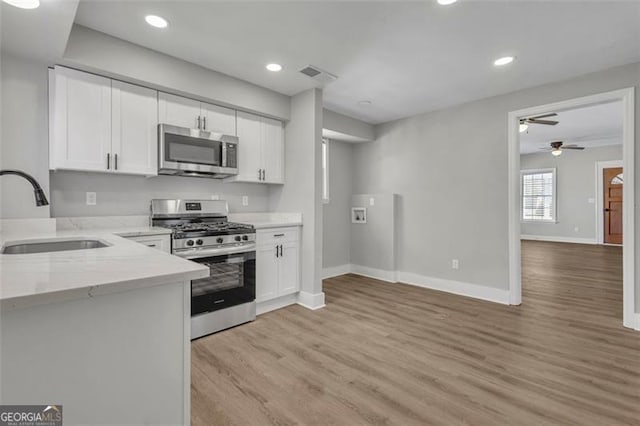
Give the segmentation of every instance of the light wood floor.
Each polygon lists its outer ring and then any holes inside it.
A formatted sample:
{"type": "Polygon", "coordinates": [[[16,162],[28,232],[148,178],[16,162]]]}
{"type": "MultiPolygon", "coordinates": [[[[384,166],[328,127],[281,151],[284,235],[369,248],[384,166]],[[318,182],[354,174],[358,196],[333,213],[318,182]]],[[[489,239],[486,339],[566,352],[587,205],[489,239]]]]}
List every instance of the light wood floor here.
{"type": "Polygon", "coordinates": [[[411,425],[415,424],[534,425],[544,424],[597,425],[640,424],[640,334],[622,328],[621,248],[536,242],[523,243],[523,303],[520,307],[505,306],[400,284],[390,284],[353,275],[324,280],[327,308],[314,312],[296,305],[260,316],[255,322],[197,340],[192,345],[192,425],[332,424],[337,425],[378,424],[411,425]]]}

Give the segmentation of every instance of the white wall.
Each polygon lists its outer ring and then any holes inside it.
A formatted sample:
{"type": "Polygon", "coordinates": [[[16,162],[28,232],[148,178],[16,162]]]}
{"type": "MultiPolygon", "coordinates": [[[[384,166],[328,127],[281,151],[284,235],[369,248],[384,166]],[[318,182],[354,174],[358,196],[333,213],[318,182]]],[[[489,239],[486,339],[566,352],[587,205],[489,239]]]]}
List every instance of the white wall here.
{"type": "MultiPolygon", "coordinates": [[[[47,68],[46,64],[35,62],[4,53],[2,53],[0,69],[2,114],[1,112],[0,169],[19,169],[34,176],[49,198],[48,142],[47,68]]],[[[34,200],[33,188],[27,181],[19,177],[5,175],[0,178],[0,218],[38,218],[49,217],[49,206],[37,207],[34,200]]]]}
{"type": "Polygon", "coordinates": [[[322,271],[322,180],[321,149],[322,135],[322,92],[317,89],[310,89],[291,97],[291,119],[285,127],[285,185],[270,188],[270,207],[271,211],[290,212],[301,212],[303,218],[301,261],[301,302],[312,304],[324,304],[321,279],[322,271]]]}
{"type": "Polygon", "coordinates": [[[259,86],[208,69],[78,25],[73,26],[64,56],[63,64],[88,71],[92,71],[109,77],[122,79],[154,88],[168,91],[190,97],[225,105],[282,119],[288,119],[290,112],[289,97],[259,86]]]}
{"type": "Polygon", "coordinates": [[[351,262],[354,267],[362,267],[385,271],[381,276],[394,276],[396,269],[396,228],[395,217],[397,198],[394,194],[354,194],[351,198],[351,207],[365,207],[367,223],[351,223],[351,262]],[[373,205],[370,204],[373,199],[373,205]]]}
{"type": "Polygon", "coordinates": [[[597,238],[596,209],[595,203],[588,203],[589,199],[595,200],[597,196],[596,191],[596,161],[622,160],[622,145],[617,145],[586,149],[582,151],[575,151],[565,150],[561,156],[554,157],[549,152],[521,155],[521,170],[534,169],[556,168],[557,206],[557,212],[556,223],[540,223],[522,222],[521,227],[521,234],[526,236],[563,238],[571,240],[576,239],[588,242],[595,242],[597,238]]]}
{"type": "MultiPolygon", "coordinates": [[[[444,110],[424,114],[376,126],[377,137],[376,142],[354,145],[354,192],[369,193],[399,193],[401,200],[398,210],[398,270],[430,277],[469,283],[500,289],[508,290],[508,216],[507,125],[508,111],[639,85],[640,81],[640,64],[632,64],[534,88],[469,103],[444,110]],[[449,263],[454,258],[460,259],[460,270],[452,270],[449,263]]],[[[636,129],[640,129],[640,93],[636,93],[636,129]]],[[[637,223],[636,245],[640,243],[640,227],[637,223]]],[[[636,305],[640,304],[640,285],[636,283],[638,288],[636,305]]],[[[640,183],[636,182],[636,197],[640,196],[640,183]]],[[[640,132],[636,130],[636,146],[640,138],[640,132]]],[[[636,150],[636,165],[640,156],[640,150],[636,150]]],[[[640,272],[640,258],[636,268],[640,272]]]]}
{"type": "Polygon", "coordinates": [[[269,189],[265,184],[225,183],[220,180],[212,179],[171,176],[160,176],[149,178],[141,176],[111,175],[104,174],[66,171],[51,172],[51,217],[84,216],[132,215],[149,215],[150,200],[156,198],[168,198],[210,199],[214,195],[228,201],[231,212],[263,212],[268,210],[269,189]],[[97,201],[96,205],[86,205],[86,192],[96,192],[97,201]],[[242,206],[242,198],[245,195],[249,197],[249,206],[242,206]]]}
{"type": "Polygon", "coordinates": [[[351,226],[350,213],[352,190],[352,155],[353,151],[351,143],[329,140],[329,190],[330,202],[323,204],[323,267],[327,268],[350,264],[350,232],[351,226]]]}
{"type": "Polygon", "coordinates": [[[365,141],[371,141],[375,139],[375,130],[373,125],[324,108],[323,111],[323,129],[329,130],[365,141]]]}

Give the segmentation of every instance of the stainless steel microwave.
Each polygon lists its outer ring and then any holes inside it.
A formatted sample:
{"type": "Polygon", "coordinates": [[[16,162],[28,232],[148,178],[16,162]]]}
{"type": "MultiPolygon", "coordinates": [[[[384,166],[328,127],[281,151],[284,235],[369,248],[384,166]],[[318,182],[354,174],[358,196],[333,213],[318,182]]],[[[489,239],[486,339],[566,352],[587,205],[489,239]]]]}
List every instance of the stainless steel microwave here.
{"type": "Polygon", "coordinates": [[[238,174],[238,137],[195,129],[186,128],[164,124],[159,124],[158,128],[159,138],[158,174],[216,178],[222,178],[238,174]]]}

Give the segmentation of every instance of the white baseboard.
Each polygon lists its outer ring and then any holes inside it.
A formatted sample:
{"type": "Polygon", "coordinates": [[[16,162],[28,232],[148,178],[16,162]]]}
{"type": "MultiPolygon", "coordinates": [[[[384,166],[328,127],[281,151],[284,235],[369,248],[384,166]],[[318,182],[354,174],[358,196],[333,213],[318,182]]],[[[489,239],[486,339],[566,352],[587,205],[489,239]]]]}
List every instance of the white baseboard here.
{"type": "Polygon", "coordinates": [[[325,307],[325,296],[323,292],[315,294],[310,293],[302,291],[299,291],[297,303],[302,306],[308,309],[315,310],[325,307]]]}
{"type": "Polygon", "coordinates": [[[325,268],[322,275],[327,278],[350,273],[393,283],[399,282],[420,287],[426,288],[503,304],[510,304],[509,291],[480,285],[418,275],[413,273],[398,271],[390,271],[351,264],[330,268],[325,268]]]}
{"type": "Polygon", "coordinates": [[[590,238],[579,238],[563,237],[553,236],[531,235],[526,235],[524,234],[519,237],[523,240],[532,240],[539,241],[558,242],[568,243],[585,244],[598,244],[596,239],[590,238]]]}
{"type": "Polygon", "coordinates": [[[294,293],[289,295],[284,296],[274,299],[262,302],[256,303],[256,315],[259,315],[288,306],[294,304],[298,303],[298,293],[294,293]]]}
{"type": "Polygon", "coordinates": [[[498,289],[480,285],[437,278],[423,276],[412,273],[398,271],[398,280],[399,282],[430,289],[442,291],[455,294],[479,299],[504,304],[509,304],[510,300],[508,290],[498,289]]]}
{"type": "Polygon", "coordinates": [[[352,265],[348,264],[341,265],[332,267],[323,268],[322,275],[322,279],[325,279],[350,273],[351,271],[351,266],[352,265]]]}
{"type": "Polygon", "coordinates": [[[396,275],[396,271],[392,271],[373,268],[367,267],[366,266],[351,264],[351,273],[367,277],[385,281],[394,283],[397,282],[396,275]]]}

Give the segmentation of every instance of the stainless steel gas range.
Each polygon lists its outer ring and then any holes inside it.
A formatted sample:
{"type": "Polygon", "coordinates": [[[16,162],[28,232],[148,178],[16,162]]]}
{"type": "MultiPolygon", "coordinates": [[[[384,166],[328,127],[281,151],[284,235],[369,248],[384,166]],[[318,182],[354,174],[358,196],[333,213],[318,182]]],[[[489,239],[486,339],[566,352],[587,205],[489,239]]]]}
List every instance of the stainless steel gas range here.
{"type": "Polygon", "coordinates": [[[155,200],[151,201],[151,221],[153,225],[172,229],[172,254],[206,265],[210,270],[210,277],[191,281],[191,338],[193,339],[253,320],[256,314],[255,298],[256,284],[255,229],[250,225],[227,222],[228,206],[227,201],[217,200],[155,200]]]}

